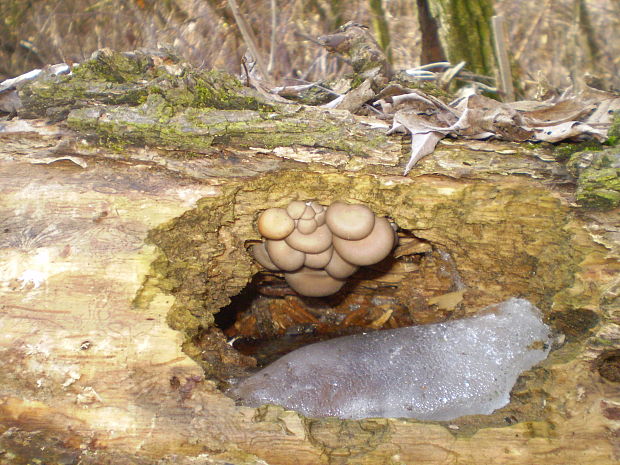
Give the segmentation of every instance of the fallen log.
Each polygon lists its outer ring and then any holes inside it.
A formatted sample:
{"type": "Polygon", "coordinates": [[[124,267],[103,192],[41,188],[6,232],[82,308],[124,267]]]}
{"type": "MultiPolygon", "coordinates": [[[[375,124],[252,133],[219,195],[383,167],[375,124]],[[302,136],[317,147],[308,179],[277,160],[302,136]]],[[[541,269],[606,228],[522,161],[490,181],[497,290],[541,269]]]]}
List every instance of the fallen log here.
{"type": "MultiPolygon", "coordinates": [[[[401,176],[409,144],[343,112],[273,104],[268,109],[220,108],[215,103],[178,106],[153,86],[133,102],[103,102],[99,97],[54,99],[54,105],[25,103],[24,115],[38,118],[0,121],[0,312],[2,365],[0,369],[0,462],[17,463],[39,460],[46,463],[233,464],[311,464],[488,463],[611,464],[618,461],[619,383],[620,218],[618,209],[589,209],[576,202],[576,180],[548,147],[507,143],[444,141],[405,177],[401,176]],[[519,378],[508,405],[490,415],[467,416],[446,423],[384,418],[352,421],[307,418],[277,406],[241,407],[221,391],[227,378],[245,371],[255,360],[229,343],[219,318],[226,313],[240,331],[254,331],[247,316],[268,306],[261,323],[271,323],[270,337],[278,336],[279,326],[305,323],[303,315],[343,314],[347,326],[388,327],[456,319],[515,295],[537,304],[557,335],[549,358],[519,378]],[[286,292],[271,296],[247,285],[266,274],[245,249],[260,237],[254,223],[262,210],[304,200],[361,202],[395,222],[406,248],[374,269],[358,273],[339,296],[315,303],[286,292]],[[153,101],[169,104],[163,120],[146,119],[140,135],[135,127],[153,101]],[[290,121],[294,129],[281,138],[281,121],[290,121]],[[241,116],[249,131],[233,129],[241,116]],[[295,308],[298,321],[286,323],[295,308]]],[[[54,89],[72,78],[59,76],[44,85],[54,89]]],[[[23,93],[32,92],[44,81],[34,81],[23,93]]],[[[342,331],[336,322],[325,333],[342,331]]],[[[255,96],[252,105],[269,105],[255,96]]]]}

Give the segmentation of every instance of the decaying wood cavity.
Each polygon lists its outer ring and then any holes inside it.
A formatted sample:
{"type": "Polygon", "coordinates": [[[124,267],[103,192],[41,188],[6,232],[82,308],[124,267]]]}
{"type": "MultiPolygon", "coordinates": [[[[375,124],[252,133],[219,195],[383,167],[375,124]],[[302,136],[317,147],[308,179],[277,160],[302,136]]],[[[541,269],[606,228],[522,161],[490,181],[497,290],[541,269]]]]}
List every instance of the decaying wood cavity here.
{"type": "MultiPolygon", "coordinates": [[[[492,303],[514,296],[526,297],[550,314],[550,309],[557,306],[574,281],[574,273],[584,254],[576,244],[568,206],[555,195],[541,186],[534,187],[527,181],[515,178],[495,183],[462,180],[458,182],[437,176],[419,177],[415,181],[366,175],[349,175],[291,170],[257,178],[248,183],[228,184],[219,196],[200,201],[198,208],[151,232],[150,238],[163,254],[154,264],[140,296],[157,293],[153,286],[170,290],[176,301],[167,319],[171,326],[186,333],[185,351],[201,364],[208,376],[223,380],[254,364],[248,357],[239,355],[217,327],[216,320],[223,317],[220,312],[232,311],[226,307],[261,270],[246,252],[247,244],[260,239],[255,226],[257,215],[268,207],[284,207],[292,200],[316,199],[327,204],[337,200],[366,204],[379,215],[390,216],[400,228],[406,246],[408,236],[422,244],[421,252],[388,259],[375,267],[358,273],[337,297],[306,300],[285,291],[280,296],[246,295],[237,326],[228,329],[227,335],[269,339],[297,332],[299,327],[316,325],[327,334],[346,334],[356,327],[377,329],[440,321],[463,316],[492,303]],[[341,316],[331,326],[325,323],[330,312],[341,316]]],[[[538,418],[546,398],[542,391],[525,388],[519,402],[509,408],[519,411],[519,417],[538,418]]],[[[588,310],[572,309],[560,313],[577,320],[588,310]]],[[[584,338],[591,326],[573,331],[572,338],[584,338]]],[[[545,367],[527,376],[534,379],[547,377],[545,367]]],[[[502,411],[491,422],[507,416],[502,411]]]]}

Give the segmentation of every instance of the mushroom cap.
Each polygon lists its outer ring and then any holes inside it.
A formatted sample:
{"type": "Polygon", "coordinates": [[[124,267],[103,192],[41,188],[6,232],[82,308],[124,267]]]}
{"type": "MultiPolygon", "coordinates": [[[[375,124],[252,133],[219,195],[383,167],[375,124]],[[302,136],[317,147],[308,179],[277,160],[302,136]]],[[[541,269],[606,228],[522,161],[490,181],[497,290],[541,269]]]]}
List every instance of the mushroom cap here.
{"type": "Polygon", "coordinates": [[[315,212],[316,214],[320,213],[325,210],[325,207],[317,202],[315,201],[311,201],[309,204],[315,212]]]}
{"type": "Polygon", "coordinates": [[[268,239],[275,240],[285,239],[295,228],[294,220],[288,215],[285,209],[279,208],[270,208],[261,213],[258,219],[258,230],[261,235],[268,239]]]}
{"type": "MultiPolygon", "coordinates": [[[[352,264],[343,259],[336,251],[334,251],[328,264],[324,268],[327,273],[334,278],[339,279],[344,279],[350,276],[356,272],[360,268],[352,264]]],[[[307,260],[305,264],[307,265],[307,260]]]]}
{"type": "Polygon", "coordinates": [[[311,202],[310,206],[314,209],[315,213],[315,217],[314,218],[317,223],[318,226],[322,226],[325,222],[326,211],[327,211],[326,207],[316,202],[311,202]]]}
{"type": "Polygon", "coordinates": [[[280,271],[280,269],[274,264],[269,256],[265,247],[265,243],[261,243],[259,244],[255,244],[250,248],[250,252],[255,259],[260,264],[267,269],[273,271],[280,271]]]}
{"type": "Polygon", "coordinates": [[[300,218],[304,212],[306,208],[306,203],[302,201],[291,201],[286,208],[287,212],[292,219],[296,220],[300,218]]]}
{"type": "Polygon", "coordinates": [[[269,257],[275,266],[284,271],[294,271],[302,267],[305,260],[305,254],[302,252],[291,247],[283,240],[267,240],[265,243],[265,247],[269,257]]]}
{"type": "Polygon", "coordinates": [[[333,294],[340,290],[346,281],[332,278],[326,271],[313,269],[304,267],[295,272],[285,273],[285,280],[293,290],[302,295],[312,297],[321,297],[333,294]]]}
{"type": "Polygon", "coordinates": [[[317,222],[314,218],[312,219],[303,219],[303,218],[296,221],[296,226],[297,230],[303,234],[311,234],[316,230],[318,226],[317,222]]]}
{"type": "Polygon", "coordinates": [[[333,237],[333,244],[336,251],[344,260],[354,265],[362,266],[375,264],[385,258],[393,248],[395,240],[395,234],[389,222],[386,218],[376,218],[374,226],[370,234],[361,240],[346,240],[336,236],[333,237]]]}
{"type": "Polygon", "coordinates": [[[326,224],[319,227],[312,234],[302,234],[299,230],[295,229],[291,234],[286,237],[285,242],[291,247],[297,250],[308,253],[319,253],[324,251],[332,244],[332,234],[326,224]]]}
{"type": "Polygon", "coordinates": [[[314,209],[309,205],[307,205],[301,217],[301,219],[312,219],[315,217],[316,213],[314,209]]]}
{"type": "Polygon", "coordinates": [[[333,251],[333,247],[330,246],[328,249],[320,253],[316,254],[307,253],[305,257],[304,266],[318,269],[326,267],[332,258],[333,251]]]}
{"type": "Polygon", "coordinates": [[[350,240],[358,240],[362,239],[370,234],[373,228],[375,221],[375,215],[366,205],[353,205],[338,201],[330,205],[327,210],[325,220],[333,234],[343,239],[350,240]]]}

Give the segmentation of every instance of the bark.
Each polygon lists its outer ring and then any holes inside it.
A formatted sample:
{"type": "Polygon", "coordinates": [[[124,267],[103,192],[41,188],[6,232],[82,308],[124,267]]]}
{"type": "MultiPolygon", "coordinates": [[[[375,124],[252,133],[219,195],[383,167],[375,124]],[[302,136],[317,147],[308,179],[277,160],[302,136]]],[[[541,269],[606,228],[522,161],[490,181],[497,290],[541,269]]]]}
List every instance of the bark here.
{"type": "Polygon", "coordinates": [[[451,63],[456,64],[462,61],[466,61],[468,69],[475,73],[488,76],[494,76],[495,65],[490,20],[493,14],[493,0],[429,0],[428,4],[432,15],[439,24],[439,36],[443,49],[451,63]]]}
{"type": "MultiPolygon", "coordinates": [[[[95,96],[59,99],[57,90],[45,106],[30,84],[33,106],[24,109],[70,115],[56,124],[46,118],[0,121],[0,312],[2,365],[0,369],[0,463],[143,464],[289,464],[293,456],[298,464],[481,463],[613,464],[618,460],[619,307],[620,299],[620,211],[586,210],[575,202],[575,180],[548,150],[513,144],[446,142],[404,177],[400,175],[408,154],[399,152],[399,135],[384,139],[383,146],[360,153],[355,147],[380,137],[379,132],[344,112],[272,106],[222,82],[215,89],[229,89],[207,107],[200,98],[188,107],[175,106],[172,95],[184,94],[181,84],[165,89],[162,80],[134,103],[94,103],[95,96]],[[247,243],[260,238],[253,223],[261,209],[284,205],[292,199],[343,200],[368,204],[378,215],[390,215],[410,244],[402,254],[356,276],[342,296],[324,301],[321,312],[352,312],[354,308],[369,308],[378,313],[361,316],[386,327],[403,322],[422,323],[458,317],[511,296],[526,297],[542,309],[546,319],[559,333],[549,360],[520,377],[507,406],[494,413],[444,422],[386,419],[351,421],[306,418],[276,406],[239,407],[218,389],[222,380],[253,363],[229,344],[215,320],[261,270],[246,251],[247,243]],[[169,103],[162,124],[136,112],[156,93],[169,103]],[[256,124],[291,117],[300,134],[278,138],[279,127],[256,124]],[[234,128],[241,113],[251,121],[246,132],[219,128],[224,112],[234,128]],[[170,121],[191,109],[199,114],[192,126],[174,126],[170,121]],[[96,123],[76,124],[77,116],[97,110],[96,123]],[[466,286],[461,299],[448,298],[457,279],[466,286]],[[333,142],[320,135],[326,126],[339,126],[333,142]],[[223,109],[238,93],[240,109],[223,109]],[[394,310],[394,318],[378,318],[384,310],[394,310]]],[[[270,304],[280,323],[317,306],[288,294],[248,298],[248,309],[270,304]]]]}
{"type": "Polygon", "coordinates": [[[370,0],[369,3],[373,27],[378,43],[382,49],[384,51],[389,62],[392,63],[392,53],[390,43],[390,34],[388,24],[381,0],[370,0]]]}
{"type": "Polygon", "coordinates": [[[446,57],[439,39],[438,26],[437,21],[430,12],[428,0],[417,0],[418,20],[421,34],[422,46],[420,61],[422,65],[430,63],[445,61],[446,57]]]}

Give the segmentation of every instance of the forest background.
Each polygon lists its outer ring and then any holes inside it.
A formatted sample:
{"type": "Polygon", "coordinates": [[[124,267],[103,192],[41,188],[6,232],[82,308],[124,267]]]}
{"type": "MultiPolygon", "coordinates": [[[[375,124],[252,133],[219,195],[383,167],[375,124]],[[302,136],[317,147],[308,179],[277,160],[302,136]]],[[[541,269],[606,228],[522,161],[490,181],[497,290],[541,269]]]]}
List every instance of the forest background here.
{"type": "MultiPolygon", "coordinates": [[[[164,48],[170,49],[187,61],[197,66],[240,73],[242,56],[247,47],[226,0],[1,0],[0,8],[0,81],[48,64],[83,61],[95,50],[106,47],[121,51],[164,48]]],[[[276,83],[289,85],[333,77],[349,71],[348,65],[332,56],[313,40],[320,35],[332,32],[348,20],[368,25],[387,47],[395,69],[408,69],[425,63],[417,9],[427,0],[253,0],[237,2],[241,14],[254,33],[259,51],[268,62],[270,75],[276,83]]],[[[520,83],[521,97],[533,97],[541,94],[541,88],[564,89],[571,84],[571,78],[576,72],[585,75],[588,84],[607,90],[620,89],[620,0],[496,0],[493,4],[494,12],[506,19],[506,43],[511,59],[513,75],[520,83]]],[[[460,2],[476,6],[480,0],[460,2]]]]}

